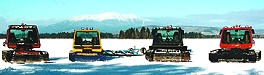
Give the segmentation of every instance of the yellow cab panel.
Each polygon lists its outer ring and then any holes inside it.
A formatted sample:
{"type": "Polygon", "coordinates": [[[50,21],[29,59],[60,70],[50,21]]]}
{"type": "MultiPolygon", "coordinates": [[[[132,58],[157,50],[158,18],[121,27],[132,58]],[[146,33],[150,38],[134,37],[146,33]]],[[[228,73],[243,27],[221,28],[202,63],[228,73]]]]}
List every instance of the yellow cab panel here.
{"type": "Polygon", "coordinates": [[[88,30],[74,30],[73,48],[72,51],[75,52],[84,52],[88,51],[95,52],[102,52],[102,48],[100,35],[100,31],[98,30],[90,30],[86,29],[88,30]]]}

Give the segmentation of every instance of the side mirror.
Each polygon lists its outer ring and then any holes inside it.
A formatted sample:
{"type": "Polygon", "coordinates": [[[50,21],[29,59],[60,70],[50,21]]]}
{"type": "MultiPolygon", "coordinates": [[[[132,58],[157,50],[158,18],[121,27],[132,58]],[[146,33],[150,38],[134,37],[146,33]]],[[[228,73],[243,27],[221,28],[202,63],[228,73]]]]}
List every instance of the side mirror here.
{"type": "Polygon", "coordinates": [[[223,30],[220,30],[219,35],[221,35],[222,31],[223,30]]]}
{"type": "Polygon", "coordinates": [[[252,34],[255,34],[255,32],[253,28],[252,30],[252,34]]]}
{"type": "Polygon", "coordinates": [[[184,35],[184,30],[181,30],[181,34],[184,35]]]}

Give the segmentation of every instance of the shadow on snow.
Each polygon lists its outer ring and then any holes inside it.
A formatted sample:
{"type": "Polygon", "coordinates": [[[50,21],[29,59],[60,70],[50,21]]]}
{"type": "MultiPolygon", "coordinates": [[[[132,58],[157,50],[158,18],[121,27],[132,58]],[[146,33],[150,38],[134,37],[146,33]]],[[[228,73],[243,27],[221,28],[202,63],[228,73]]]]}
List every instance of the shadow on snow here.
{"type": "Polygon", "coordinates": [[[88,63],[66,63],[62,64],[26,64],[22,66],[32,67],[30,68],[20,69],[16,69],[11,67],[0,70],[0,74],[12,75],[15,74],[36,74],[44,75],[42,74],[49,75],[62,75],[66,74],[69,75],[70,74],[74,75],[76,74],[81,75],[85,75],[89,74],[98,75],[104,74],[111,75],[135,75],[141,74],[146,75],[144,74],[151,75],[158,75],[167,74],[165,75],[172,74],[172,75],[179,74],[187,74],[194,73],[199,71],[203,71],[203,69],[198,67],[186,67],[179,65],[169,65],[159,64],[143,65],[125,66],[118,64],[112,64],[96,66],[97,65],[92,65],[88,63]]]}
{"type": "MultiPolygon", "coordinates": [[[[71,63],[56,63],[36,64],[26,64],[22,65],[21,64],[22,68],[18,68],[10,67],[0,70],[0,75],[7,75],[22,74],[26,74],[45,75],[66,75],[64,74],[71,75],[76,75],[74,74],[83,75],[89,75],[87,74],[100,75],[104,74],[109,75],[140,75],[165,75],[173,75],[178,74],[176,75],[183,74],[189,74],[199,72],[205,70],[201,67],[186,67],[183,65],[176,65],[156,64],[137,65],[129,66],[123,65],[116,63],[118,64],[108,64],[105,62],[103,62],[107,64],[102,65],[94,65],[89,62],[90,63],[82,62],[78,62],[74,63],[70,62],[71,63]]],[[[257,74],[257,75],[261,73],[263,74],[263,71],[259,71],[255,69],[251,69],[249,70],[245,70],[245,72],[251,75],[252,74],[257,74]]],[[[61,57],[63,58],[57,57],[59,58],[52,58],[49,60],[54,61],[64,59],[69,59],[66,57],[61,57]]],[[[221,73],[217,73],[213,72],[212,73],[208,73],[208,75],[217,75],[215,74],[221,75],[221,73]]],[[[96,63],[97,62],[92,62],[92,63],[96,63]]],[[[16,66],[19,67],[21,66],[16,66]]]]}

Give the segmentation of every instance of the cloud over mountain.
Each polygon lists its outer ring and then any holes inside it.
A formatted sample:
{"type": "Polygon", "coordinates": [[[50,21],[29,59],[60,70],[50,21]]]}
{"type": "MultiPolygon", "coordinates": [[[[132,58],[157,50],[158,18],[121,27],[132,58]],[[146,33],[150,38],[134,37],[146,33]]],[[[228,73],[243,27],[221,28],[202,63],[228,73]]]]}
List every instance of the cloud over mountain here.
{"type": "Polygon", "coordinates": [[[140,18],[135,15],[131,14],[121,14],[113,12],[106,12],[108,13],[104,13],[93,15],[86,15],[76,16],[70,19],[70,21],[74,21],[87,20],[102,21],[106,20],[115,19],[119,21],[126,21],[141,20],[145,20],[142,18],[140,18]]]}

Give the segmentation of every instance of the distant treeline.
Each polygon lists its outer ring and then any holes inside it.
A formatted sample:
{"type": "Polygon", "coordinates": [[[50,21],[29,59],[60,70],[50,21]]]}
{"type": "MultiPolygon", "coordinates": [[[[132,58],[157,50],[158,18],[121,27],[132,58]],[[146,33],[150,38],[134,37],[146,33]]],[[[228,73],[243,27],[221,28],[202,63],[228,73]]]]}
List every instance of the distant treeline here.
{"type": "MultiPolygon", "coordinates": [[[[110,38],[127,39],[152,39],[152,37],[151,30],[149,28],[145,27],[141,27],[140,30],[137,28],[130,28],[126,30],[120,30],[119,34],[108,33],[106,32],[107,33],[101,32],[100,34],[102,39],[103,38],[110,38]]],[[[57,39],[62,38],[73,38],[73,32],[61,32],[57,33],[40,33],[40,38],[59,38],[57,39]]],[[[187,32],[189,33],[184,33],[184,38],[219,38],[219,35],[205,35],[199,32],[187,32]]],[[[253,35],[254,38],[264,38],[264,35],[253,35]]],[[[6,37],[6,35],[4,34],[0,34],[0,38],[2,39],[6,37]]]]}
{"type": "MultiPolygon", "coordinates": [[[[72,32],[61,32],[57,33],[40,33],[40,38],[73,38],[74,33],[72,32]]],[[[117,38],[117,35],[115,35],[111,33],[106,33],[102,32],[100,34],[102,39],[103,38],[117,38]]]]}
{"type": "Polygon", "coordinates": [[[142,27],[139,32],[138,28],[130,28],[124,31],[122,30],[120,30],[119,35],[119,37],[117,38],[122,39],[151,39],[152,37],[151,33],[149,32],[151,32],[149,28],[142,27]]]}
{"type": "MultiPolygon", "coordinates": [[[[152,39],[153,35],[152,37],[151,30],[148,28],[142,27],[141,29],[140,27],[140,31],[138,28],[130,28],[124,31],[122,30],[120,30],[119,35],[119,37],[117,38],[122,39],[152,39]]],[[[190,32],[188,33],[184,33],[184,38],[219,38],[219,36],[217,35],[205,35],[201,33],[195,32],[190,32]]]]}
{"type": "MultiPolygon", "coordinates": [[[[73,38],[73,32],[61,32],[57,33],[41,33],[39,34],[40,38],[73,38]]],[[[117,38],[117,35],[115,35],[111,33],[102,33],[101,31],[100,36],[101,34],[101,38],[117,38]]],[[[2,39],[7,37],[6,36],[5,34],[0,34],[0,38],[2,39]]]]}
{"type": "MultiPolygon", "coordinates": [[[[120,30],[118,38],[121,39],[152,39],[151,29],[150,31],[150,29],[145,27],[141,27],[140,30],[137,28],[130,28],[126,30],[120,30]]],[[[186,34],[185,32],[183,37],[186,38],[218,38],[221,36],[217,35],[205,35],[200,32],[187,32],[186,34]]],[[[253,35],[254,38],[264,38],[264,35],[253,35]]]]}

